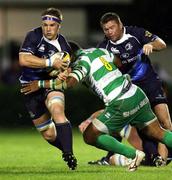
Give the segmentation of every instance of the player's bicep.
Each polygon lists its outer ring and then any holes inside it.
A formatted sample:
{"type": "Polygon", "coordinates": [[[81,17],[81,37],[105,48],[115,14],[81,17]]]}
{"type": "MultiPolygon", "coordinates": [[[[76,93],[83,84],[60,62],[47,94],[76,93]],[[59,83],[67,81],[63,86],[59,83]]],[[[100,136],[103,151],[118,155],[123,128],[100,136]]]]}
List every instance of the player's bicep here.
{"type": "Polygon", "coordinates": [[[21,52],[19,54],[19,63],[21,66],[25,66],[25,65],[27,61],[27,59],[28,59],[33,55],[31,53],[21,52]]]}

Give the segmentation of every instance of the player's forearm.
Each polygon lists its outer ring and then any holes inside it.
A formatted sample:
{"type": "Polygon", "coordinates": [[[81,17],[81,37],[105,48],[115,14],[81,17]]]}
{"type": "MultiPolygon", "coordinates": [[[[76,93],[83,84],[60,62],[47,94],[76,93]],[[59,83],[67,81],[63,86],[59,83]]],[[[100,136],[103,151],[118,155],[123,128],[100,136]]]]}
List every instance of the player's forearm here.
{"type": "Polygon", "coordinates": [[[46,59],[39,58],[31,54],[19,54],[19,62],[21,66],[23,66],[33,68],[45,68],[46,66],[46,59]]]}
{"type": "Polygon", "coordinates": [[[162,39],[158,38],[154,41],[147,44],[149,44],[153,46],[153,50],[155,51],[159,51],[165,49],[166,48],[166,44],[162,39]]]}
{"type": "Polygon", "coordinates": [[[65,90],[65,89],[73,87],[78,83],[76,79],[72,77],[68,77],[67,80],[63,81],[59,80],[60,79],[45,80],[39,80],[38,83],[38,87],[41,88],[51,89],[58,90],[65,90]]]}

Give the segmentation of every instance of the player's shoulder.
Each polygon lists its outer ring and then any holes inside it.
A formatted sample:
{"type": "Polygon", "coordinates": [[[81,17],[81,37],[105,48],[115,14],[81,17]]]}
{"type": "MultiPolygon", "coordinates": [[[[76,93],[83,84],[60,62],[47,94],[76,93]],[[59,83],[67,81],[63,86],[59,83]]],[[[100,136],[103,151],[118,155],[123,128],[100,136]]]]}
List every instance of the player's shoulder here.
{"type": "Polygon", "coordinates": [[[140,31],[143,31],[144,29],[144,28],[136,26],[126,26],[124,27],[126,30],[127,35],[128,34],[132,34],[137,33],[140,31]]]}
{"type": "Polygon", "coordinates": [[[64,35],[60,34],[58,34],[58,37],[59,41],[63,41],[67,42],[66,37],[64,35]]]}
{"type": "Polygon", "coordinates": [[[67,40],[64,35],[60,34],[58,34],[58,40],[60,44],[64,46],[64,47],[68,49],[69,53],[70,52],[70,48],[71,49],[69,44],[67,40]]]}
{"type": "Polygon", "coordinates": [[[27,33],[27,37],[28,36],[32,39],[39,40],[43,37],[42,28],[40,27],[36,27],[38,28],[35,28],[31,30],[27,33]]]}

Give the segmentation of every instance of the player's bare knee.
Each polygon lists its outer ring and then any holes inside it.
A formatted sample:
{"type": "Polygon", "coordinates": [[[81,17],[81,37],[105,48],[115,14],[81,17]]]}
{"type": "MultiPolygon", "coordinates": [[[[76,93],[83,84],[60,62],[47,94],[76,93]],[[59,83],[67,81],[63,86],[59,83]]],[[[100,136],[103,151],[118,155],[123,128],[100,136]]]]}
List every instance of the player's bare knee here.
{"type": "Polygon", "coordinates": [[[161,127],[160,126],[158,122],[158,120],[156,120],[154,121],[148,125],[143,129],[143,132],[150,137],[153,137],[151,138],[155,139],[159,141],[162,141],[163,136],[164,136],[165,131],[166,130],[161,127]]]}
{"type": "Polygon", "coordinates": [[[56,106],[52,107],[52,109],[53,115],[54,113],[57,117],[59,115],[63,115],[64,113],[64,109],[60,107],[56,106]]]}
{"type": "Polygon", "coordinates": [[[168,130],[172,131],[172,128],[171,123],[167,122],[162,122],[160,123],[163,128],[168,130]]]}
{"type": "Polygon", "coordinates": [[[49,120],[45,121],[42,123],[35,125],[35,126],[40,133],[41,133],[44,138],[44,139],[49,140],[54,140],[56,136],[56,132],[54,123],[51,119],[47,119],[49,120]]]}
{"type": "Polygon", "coordinates": [[[44,139],[48,141],[52,141],[53,142],[56,138],[56,133],[54,129],[48,128],[50,129],[44,130],[46,131],[41,132],[44,139]]]}
{"type": "Polygon", "coordinates": [[[51,108],[55,109],[53,108],[59,106],[58,110],[59,108],[62,109],[63,109],[64,105],[64,96],[63,96],[60,94],[58,95],[50,97],[52,96],[49,97],[49,95],[46,101],[46,105],[48,109],[53,109],[51,108]]]}

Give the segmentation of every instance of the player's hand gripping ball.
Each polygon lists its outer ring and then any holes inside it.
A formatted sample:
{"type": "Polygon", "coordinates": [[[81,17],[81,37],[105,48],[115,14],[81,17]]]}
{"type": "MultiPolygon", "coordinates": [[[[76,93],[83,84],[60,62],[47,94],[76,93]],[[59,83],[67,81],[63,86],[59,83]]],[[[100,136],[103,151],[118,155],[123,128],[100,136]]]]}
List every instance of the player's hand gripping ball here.
{"type": "MultiPolygon", "coordinates": [[[[61,52],[58,52],[53,55],[55,57],[53,58],[58,58],[62,60],[62,61],[67,63],[69,66],[71,59],[71,58],[69,54],[70,53],[68,53],[65,51],[61,52]]],[[[58,70],[52,69],[49,74],[51,77],[55,77],[59,74],[60,70],[58,70]]]]}

